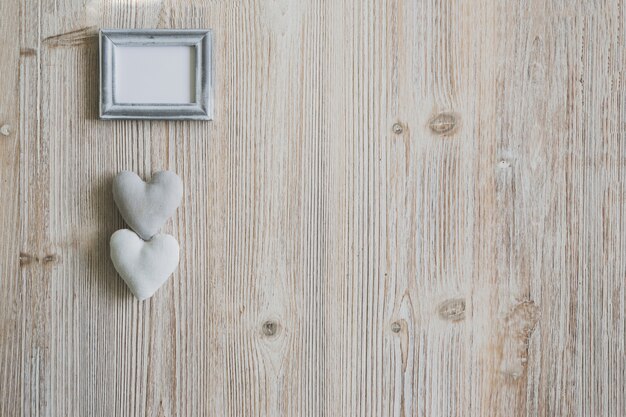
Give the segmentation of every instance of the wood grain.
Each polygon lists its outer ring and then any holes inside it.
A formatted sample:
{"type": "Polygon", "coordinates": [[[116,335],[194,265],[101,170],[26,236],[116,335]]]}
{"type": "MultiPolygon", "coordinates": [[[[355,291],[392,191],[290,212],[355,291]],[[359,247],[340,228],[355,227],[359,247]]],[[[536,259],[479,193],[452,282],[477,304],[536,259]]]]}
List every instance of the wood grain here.
{"type": "Polygon", "coordinates": [[[447,0],[323,1],[19,0],[0,2],[0,343],[0,416],[626,416],[626,95],[625,2],[616,0],[602,2],[447,0]],[[214,122],[98,121],[97,29],[102,28],[213,28],[216,42],[216,109],[214,122]],[[145,177],[166,168],[180,173],[185,187],[184,203],[164,229],[179,239],[182,251],[179,270],[152,299],[138,303],[115,272],[107,254],[110,234],[124,226],[110,194],[112,175],[125,168],[145,177]]]}

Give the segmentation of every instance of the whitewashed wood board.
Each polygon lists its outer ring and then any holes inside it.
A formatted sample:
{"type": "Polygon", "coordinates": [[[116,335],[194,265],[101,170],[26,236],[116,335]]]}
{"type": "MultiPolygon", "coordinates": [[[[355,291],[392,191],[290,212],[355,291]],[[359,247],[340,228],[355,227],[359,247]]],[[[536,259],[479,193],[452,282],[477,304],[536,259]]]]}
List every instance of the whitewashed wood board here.
{"type": "Polygon", "coordinates": [[[626,219],[625,7],[623,1],[532,1],[510,2],[444,0],[332,1],[14,0],[0,4],[0,416],[626,416],[626,219]],[[216,84],[214,122],[98,121],[98,70],[96,33],[98,28],[212,28],[215,34],[216,84]],[[115,272],[107,254],[109,236],[124,225],[111,196],[111,177],[123,168],[147,177],[156,170],[170,169],[180,173],[186,189],[183,204],[165,230],[181,242],[181,264],[175,276],[148,302],[137,302],[115,272]]]}

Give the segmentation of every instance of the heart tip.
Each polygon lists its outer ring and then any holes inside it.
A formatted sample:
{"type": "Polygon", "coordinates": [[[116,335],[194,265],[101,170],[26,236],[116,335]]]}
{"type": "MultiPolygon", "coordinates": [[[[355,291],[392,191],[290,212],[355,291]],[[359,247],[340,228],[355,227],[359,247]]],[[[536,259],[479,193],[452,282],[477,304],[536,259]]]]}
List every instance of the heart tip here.
{"type": "Polygon", "coordinates": [[[147,295],[140,295],[134,294],[135,298],[139,301],[144,301],[152,297],[153,294],[147,295]]]}

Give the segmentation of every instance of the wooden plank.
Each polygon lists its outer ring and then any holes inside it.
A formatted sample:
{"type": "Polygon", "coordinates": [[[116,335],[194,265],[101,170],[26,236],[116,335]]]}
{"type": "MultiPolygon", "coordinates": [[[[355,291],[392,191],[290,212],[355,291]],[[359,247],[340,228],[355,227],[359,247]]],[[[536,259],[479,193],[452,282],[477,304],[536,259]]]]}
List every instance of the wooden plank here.
{"type": "Polygon", "coordinates": [[[338,99],[331,111],[335,135],[339,185],[332,190],[337,194],[338,214],[333,229],[340,240],[332,258],[337,291],[330,294],[341,322],[336,328],[340,357],[334,359],[334,389],[341,393],[332,415],[386,416],[415,415],[462,415],[471,409],[470,333],[463,309],[471,303],[473,241],[474,179],[475,147],[472,141],[477,125],[475,118],[476,72],[466,64],[478,43],[466,33],[466,26],[475,25],[478,18],[467,16],[460,2],[388,2],[367,3],[347,2],[335,15],[334,27],[344,48],[338,52],[339,78],[335,80],[338,99]],[[437,313],[443,304],[449,306],[442,314],[437,313]]]}
{"type": "Polygon", "coordinates": [[[21,336],[21,371],[22,383],[19,396],[15,402],[21,405],[23,415],[46,415],[53,394],[50,383],[53,374],[50,342],[53,323],[50,316],[51,308],[51,288],[53,269],[60,259],[50,244],[50,167],[49,162],[50,144],[42,122],[43,92],[42,65],[44,52],[41,43],[41,6],[28,0],[20,1],[20,22],[19,41],[20,49],[28,52],[20,63],[19,106],[19,144],[20,148],[19,169],[19,228],[20,232],[19,247],[22,267],[18,276],[22,284],[22,307],[20,319],[23,325],[21,336]]]}
{"type": "Polygon", "coordinates": [[[23,380],[21,365],[22,359],[22,305],[23,283],[19,268],[33,261],[31,257],[21,256],[20,251],[19,174],[20,142],[21,128],[19,107],[20,99],[20,77],[22,73],[22,61],[31,60],[35,50],[29,49],[20,50],[20,43],[15,40],[20,31],[20,4],[16,2],[1,2],[0,7],[0,42],[3,46],[0,50],[0,124],[0,219],[0,230],[2,230],[2,241],[0,245],[0,415],[20,415],[23,409],[21,399],[23,380]]]}
{"type": "Polygon", "coordinates": [[[1,83],[0,108],[0,128],[8,124],[8,136],[0,135],[0,222],[4,239],[0,247],[0,415],[179,416],[212,415],[255,416],[299,415],[364,416],[616,416],[626,414],[625,180],[624,113],[624,6],[620,1],[563,3],[530,0],[515,4],[456,0],[312,1],[80,1],[26,1],[0,3],[1,83]],[[216,113],[214,122],[97,121],[97,27],[213,28],[216,41],[216,113]],[[124,225],[110,192],[112,176],[124,168],[148,178],[156,170],[173,169],[181,175],[185,188],[184,202],[164,231],[178,237],[182,247],[180,269],[151,300],[136,302],[117,275],[108,257],[108,237],[124,225]]]}

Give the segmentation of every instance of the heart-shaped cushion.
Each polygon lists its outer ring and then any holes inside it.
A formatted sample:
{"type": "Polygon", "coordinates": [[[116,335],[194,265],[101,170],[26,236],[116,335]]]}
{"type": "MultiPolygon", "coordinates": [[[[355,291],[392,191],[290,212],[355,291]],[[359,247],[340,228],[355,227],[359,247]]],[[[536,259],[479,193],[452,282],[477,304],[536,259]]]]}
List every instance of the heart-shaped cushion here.
{"type": "Polygon", "coordinates": [[[142,239],[147,240],[157,233],[165,223],[173,214],[181,202],[183,191],[182,182],[178,175],[170,171],[163,171],[155,173],[147,184],[134,173],[129,171],[122,171],[115,176],[113,183],[113,196],[121,214],[126,222],[142,239]]]}
{"type": "Polygon", "coordinates": [[[115,268],[133,293],[140,301],[152,296],[176,269],[179,261],[179,244],[173,236],[164,234],[155,235],[151,240],[145,241],[132,231],[127,229],[115,231],[110,240],[110,255],[115,268]]]}

